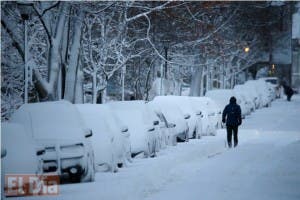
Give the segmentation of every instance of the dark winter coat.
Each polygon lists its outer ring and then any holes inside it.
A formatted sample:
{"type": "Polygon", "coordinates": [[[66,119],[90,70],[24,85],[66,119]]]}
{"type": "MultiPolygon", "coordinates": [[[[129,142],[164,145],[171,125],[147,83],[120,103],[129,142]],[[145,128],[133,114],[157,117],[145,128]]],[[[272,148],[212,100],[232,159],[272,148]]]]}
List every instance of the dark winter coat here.
{"type": "Polygon", "coordinates": [[[222,116],[222,122],[225,123],[226,121],[226,125],[229,126],[237,126],[241,125],[242,121],[241,114],[241,109],[239,105],[235,103],[237,102],[236,101],[235,97],[231,97],[230,99],[230,103],[224,108],[222,116]]]}
{"type": "Polygon", "coordinates": [[[291,96],[295,93],[294,92],[292,88],[286,85],[283,85],[284,89],[284,93],[288,96],[291,96]]]}

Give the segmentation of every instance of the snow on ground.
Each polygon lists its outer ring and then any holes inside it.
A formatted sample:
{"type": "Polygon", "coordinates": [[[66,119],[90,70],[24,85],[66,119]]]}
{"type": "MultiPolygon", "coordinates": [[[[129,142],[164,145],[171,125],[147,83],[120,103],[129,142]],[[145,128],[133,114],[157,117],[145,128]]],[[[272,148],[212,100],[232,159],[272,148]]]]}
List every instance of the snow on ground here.
{"type": "Polygon", "coordinates": [[[26,197],[21,199],[71,199],[138,200],[146,199],[150,200],[181,199],[203,199],[208,200],[217,199],[221,200],[250,199],[273,199],[300,199],[300,125],[299,121],[300,115],[300,96],[293,96],[292,103],[282,99],[273,102],[271,107],[257,110],[244,120],[239,132],[240,143],[237,149],[225,149],[225,130],[219,130],[217,136],[204,137],[199,140],[192,140],[188,143],[182,143],[159,152],[158,157],[150,159],[134,159],[134,162],[127,167],[122,169],[117,173],[97,173],[95,182],[89,183],[62,185],[60,189],[60,195],[56,197],[26,197]]]}

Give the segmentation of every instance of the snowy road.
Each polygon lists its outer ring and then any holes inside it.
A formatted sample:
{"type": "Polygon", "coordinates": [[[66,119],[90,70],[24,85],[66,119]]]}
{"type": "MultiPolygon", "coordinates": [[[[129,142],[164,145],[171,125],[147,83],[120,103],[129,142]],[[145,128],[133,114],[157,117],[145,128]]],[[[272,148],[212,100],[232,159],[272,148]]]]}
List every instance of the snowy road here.
{"type": "MultiPolygon", "coordinates": [[[[286,199],[300,199],[300,96],[294,96],[292,103],[284,100],[278,100],[272,103],[272,107],[259,110],[245,119],[239,133],[240,142],[238,148],[229,150],[225,148],[225,133],[222,129],[216,137],[204,137],[200,140],[192,140],[188,143],[180,144],[161,151],[158,157],[151,159],[136,159],[127,167],[114,174],[108,173],[97,173],[95,183],[89,183],[64,185],[60,186],[60,195],[56,197],[42,197],[42,199],[68,199],[139,200],[145,199],[150,200],[181,199],[232,200],[262,199],[267,200],[286,199]]],[[[27,197],[21,199],[41,199],[41,197],[31,198],[27,197]]]]}

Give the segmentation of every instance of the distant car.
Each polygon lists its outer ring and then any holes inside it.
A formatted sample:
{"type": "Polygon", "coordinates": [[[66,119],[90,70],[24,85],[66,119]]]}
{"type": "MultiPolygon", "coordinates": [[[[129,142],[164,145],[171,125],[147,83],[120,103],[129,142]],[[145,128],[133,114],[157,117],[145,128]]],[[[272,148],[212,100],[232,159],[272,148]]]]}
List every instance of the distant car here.
{"type": "Polygon", "coordinates": [[[280,98],[281,96],[281,92],[282,88],[279,83],[279,81],[277,77],[265,77],[258,79],[261,80],[265,81],[270,89],[268,90],[270,91],[273,98],[280,98]]]}
{"type": "MultiPolygon", "coordinates": [[[[2,180],[4,180],[4,176],[10,174],[23,174],[36,175],[38,179],[41,178],[42,169],[40,157],[39,156],[44,153],[44,150],[42,149],[37,150],[34,142],[25,132],[24,127],[18,124],[12,123],[1,123],[1,145],[2,143],[1,152],[1,161],[2,165],[1,170],[2,180]]],[[[29,187],[30,183],[25,181],[30,181],[25,179],[22,186],[25,192],[32,187],[29,187]]],[[[7,191],[8,187],[7,182],[2,182],[2,187],[4,187],[4,191],[7,191]]],[[[14,192],[19,195],[18,191],[10,191],[9,197],[12,192],[14,192]]],[[[37,183],[42,185],[42,180],[37,183]]],[[[32,189],[29,193],[33,194],[32,189]]]]}
{"type": "Polygon", "coordinates": [[[242,114],[243,119],[249,112],[247,105],[246,99],[244,98],[242,94],[231,89],[216,89],[214,90],[208,91],[206,94],[206,96],[212,98],[210,99],[214,100],[223,110],[228,103],[229,105],[229,99],[234,95],[237,100],[237,104],[239,104],[241,108],[242,114]]]}
{"type": "Polygon", "coordinates": [[[93,181],[95,176],[94,161],[94,155],[90,139],[92,135],[91,130],[86,127],[78,111],[74,105],[66,101],[58,101],[54,102],[34,103],[22,105],[11,117],[11,122],[22,124],[27,132],[29,137],[33,138],[38,146],[45,149],[45,153],[42,158],[43,160],[43,174],[53,173],[57,174],[61,177],[61,182],[80,182],[93,181]]]}
{"type": "Polygon", "coordinates": [[[125,125],[129,128],[130,132],[130,136],[131,148],[132,158],[139,154],[143,153],[145,157],[155,157],[158,150],[159,131],[155,127],[157,119],[153,121],[148,110],[144,101],[116,101],[107,103],[109,106],[125,125]]]}
{"type": "Polygon", "coordinates": [[[264,80],[264,81],[272,84],[277,86],[278,84],[279,86],[279,82],[277,77],[262,77],[264,78],[260,78],[260,80],[264,80]]]}
{"type": "Polygon", "coordinates": [[[268,91],[266,82],[262,80],[247,80],[244,85],[246,86],[248,91],[254,91],[252,92],[257,94],[256,95],[258,98],[258,108],[264,107],[268,107],[269,106],[271,101],[271,97],[269,91],[268,91]]]}
{"type": "Polygon", "coordinates": [[[103,104],[75,104],[87,126],[87,127],[91,129],[93,133],[93,137],[91,139],[94,151],[96,171],[110,171],[114,172],[118,171],[118,167],[123,167],[121,166],[126,165],[127,161],[131,161],[130,142],[130,134],[127,127],[126,127],[107,105],[103,104]]]}
{"type": "Polygon", "coordinates": [[[160,96],[156,96],[152,101],[152,104],[155,110],[159,112],[163,113],[168,123],[173,124],[175,125],[174,130],[175,128],[175,135],[177,139],[178,142],[184,142],[189,140],[189,129],[187,121],[186,121],[190,116],[186,114],[184,114],[182,110],[178,106],[174,104],[170,104],[169,100],[160,96]]]}

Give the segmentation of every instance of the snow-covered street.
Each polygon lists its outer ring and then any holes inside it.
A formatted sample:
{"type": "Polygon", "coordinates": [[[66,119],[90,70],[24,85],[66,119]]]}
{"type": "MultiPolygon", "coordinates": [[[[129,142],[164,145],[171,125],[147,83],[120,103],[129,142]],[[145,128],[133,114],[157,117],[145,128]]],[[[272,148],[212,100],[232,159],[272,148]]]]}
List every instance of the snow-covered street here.
{"type": "Polygon", "coordinates": [[[151,159],[136,158],[128,167],[120,169],[118,173],[97,173],[95,182],[91,183],[71,184],[61,185],[59,196],[31,197],[26,197],[22,199],[103,199],[108,200],[112,199],[137,200],[145,199],[149,200],[170,199],[231,199],[300,199],[300,125],[299,121],[300,115],[300,95],[293,97],[292,102],[288,102],[284,99],[276,100],[271,107],[258,110],[245,118],[239,132],[239,146],[235,149],[225,149],[225,130],[219,130],[217,136],[204,137],[199,140],[191,140],[187,143],[181,143],[174,147],[170,147],[159,152],[159,156],[151,159]]]}
{"type": "Polygon", "coordinates": [[[4,1],[1,4],[1,128],[0,132],[1,150],[1,199],[22,200],[164,200],[200,200],[281,200],[300,199],[300,1],[135,1],[131,0],[117,1],[104,0],[100,1],[4,1]]]}

